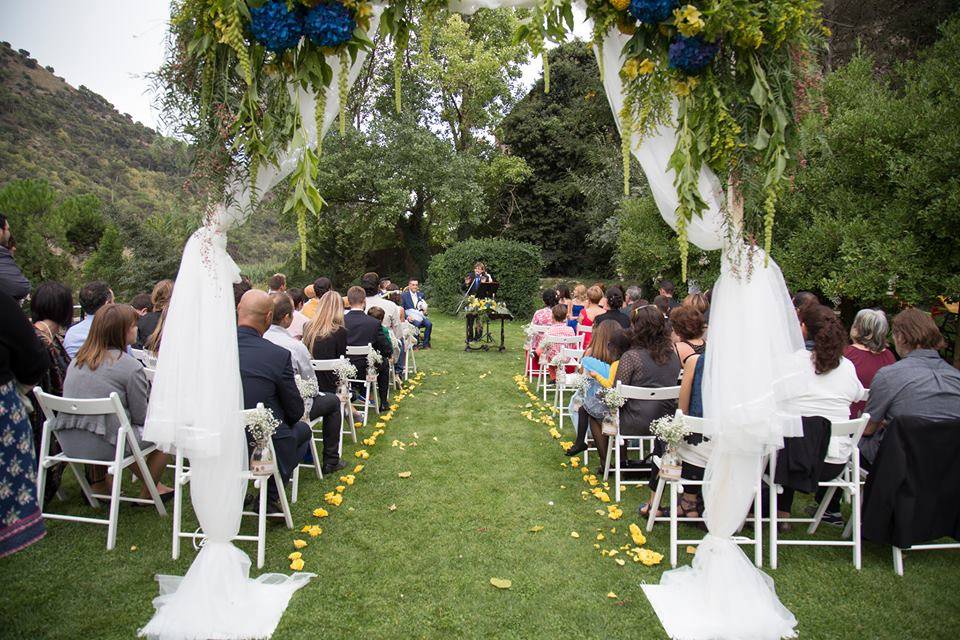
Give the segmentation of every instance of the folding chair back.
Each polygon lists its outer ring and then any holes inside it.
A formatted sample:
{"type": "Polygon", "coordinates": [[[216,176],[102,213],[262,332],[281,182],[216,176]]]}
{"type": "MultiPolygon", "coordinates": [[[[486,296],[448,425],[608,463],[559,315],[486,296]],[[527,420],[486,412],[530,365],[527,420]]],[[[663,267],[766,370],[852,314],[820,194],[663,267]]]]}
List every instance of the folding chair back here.
{"type": "Polygon", "coordinates": [[[109,515],[107,519],[83,517],[44,511],[42,515],[46,518],[108,525],[107,550],[115,548],[120,501],[154,505],[160,515],[166,516],[166,510],[143,457],[157,448],[152,446],[141,449],[134,434],[125,410],[117,393],[112,393],[108,398],[90,399],[64,398],[45,393],[40,387],[34,387],[34,394],[45,416],[40,446],[37,482],[38,500],[43,504],[47,469],[60,463],[66,463],[74,474],[88,502],[95,508],[99,507],[99,499],[110,500],[109,515]],[[115,415],[120,423],[117,436],[113,460],[106,460],[72,456],[68,447],[64,447],[53,428],[58,415],[115,415]],[[140,474],[152,498],[148,499],[120,496],[124,469],[135,464],[140,468],[140,474]],[[113,476],[111,495],[95,494],[78,466],[82,464],[107,467],[107,473],[113,476]],[[51,438],[57,438],[61,445],[61,453],[50,455],[51,438]],[[128,447],[131,451],[130,455],[125,454],[128,447]]]}
{"type": "MultiPolygon", "coordinates": [[[[641,460],[653,450],[653,445],[656,439],[654,436],[628,436],[620,434],[619,429],[617,434],[608,438],[607,457],[604,467],[604,481],[608,478],[612,456],[614,463],[615,485],[615,500],[620,501],[621,485],[632,484],[638,485],[645,484],[642,480],[626,481],[622,480],[622,470],[620,458],[620,451],[621,445],[627,448],[627,454],[630,450],[629,441],[637,442],[638,446],[634,450],[638,451],[641,460]],[[645,451],[645,443],[649,444],[649,451],[645,451]]],[[[675,400],[679,399],[680,386],[654,388],[625,385],[618,381],[616,389],[625,399],[647,401],[675,400]]],[[[619,409],[616,416],[619,424],[619,409]]]]}
{"type": "MultiPolygon", "coordinates": [[[[349,362],[344,356],[336,359],[318,360],[311,360],[311,366],[315,372],[333,372],[338,368],[349,363],[349,362]]],[[[341,434],[349,433],[356,444],[357,439],[352,417],[345,412],[342,402],[340,406],[341,426],[341,434]]],[[[322,478],[322,471],[320,471],[315,442],[317,438],[317,434],[316,425],[320,423],[320,419],[309,423],[314,434],[314,442],[311,446],[311,452],[314,457],[316,469],[320,478],[322,478]]],[[[340,450],[342,453],[342,440],[341,438],[340,450]]],[[[320,434],[322,437],[322,428],[320,434]]],[[[350,347],[347,348],[349,353],[350,347]]]]}
{"type": "Polygon", "coordinates": [[[846,466],[839,476],[831,480],[819,481],[818,485],[826,490],[813,517],[779,517],[777,509],[777,496],[783,489],[776,483],[777,451],[772,449],[768,454],[768,472],[763,478],[769,489],[769,507],[770,564],[773,569],[778,568],[778,547],[787,545],[802,546],[852,546],[854,567],[859,571],[861,567],[861,487],[858,443],[870,418],[870,414],[864,413],[859,418],[831,423],[831,437],[849,438],[850,458],[845,462],[846,466]],[[837,490],[841,490],[850,496],[852,509],[851,521],[844,531],[840,540],[793,539],[780,540],[778,526],[779,522],[808,523],[807,533],[812,534],[816,531],[824,514],[837,490]],[[852,539],[846,539],[852,531],[852,539]]]}
{"type": "MultiPolygon", "coordinates": [[[[566,335],[544,335],[538,347],[545,349],[553,345],[559,345],[561,350],[565,347],[578,350],[582,350],[583,346],[583,335],[577,335],[572,336],[566,335]]],[[[546,403],[548,391],[556,388],[556,385],[550,382],[549,377],[549,369],[550,363],[547,358],[541,356],[539,360],[538,383],[538,389],[543,389],[543,399],[546,403]]]]}
{"type": "MultiPolygon", "coordinates": [[[[349,382],[356,385],[362,386],[364,390],[363,399],[363,403],[354,403],[362,412],[363,418],[362,423],[365,427],[368,422],[371,407],[379,412],[380,401],[379,396],[379,391],[376,382],[372,382],[366,378],[366,369],[362,372],[358,371],[358,379],[351,379],[349,382]]],[[[367,357],[373,350],[372,345],[368,343],[367,345],[361,346],[347,346],[346,351],[347,357],[367,357]]],[[[349,416],[350,429],[352,438],[354,443],[357,441],[352,416],[349,416]]]]}
{"type": "Polygon", "coordinates": [[[547,331],[550,325],[535,325],[531,324],[530,329],[533,334],[531,337],[531,343],[525,346],[525,374],[528,378],[528,382],[532,382],[535,375],[539,376],[539,370],[533,367],[533,343],[547,331]]]}
{"type": "Polygon", "coordinates": [[[131,347],[130,352],[133,357],[143,364],[144,367],[155,368],[157,361],[157,357],[149,351],[144,349],[132,349],[131,347]]]}

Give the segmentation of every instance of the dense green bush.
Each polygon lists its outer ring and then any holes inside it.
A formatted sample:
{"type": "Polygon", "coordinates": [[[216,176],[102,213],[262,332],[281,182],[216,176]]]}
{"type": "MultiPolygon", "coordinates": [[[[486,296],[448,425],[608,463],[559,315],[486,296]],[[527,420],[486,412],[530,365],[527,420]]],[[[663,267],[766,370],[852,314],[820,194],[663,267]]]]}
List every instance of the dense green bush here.
{"type": "Polygon", "coordinates": [[[79,252],[90,251],[97,246],[105,232],[107,225],[101,210],[101,202],[95,195],[83,194],[66,198],[60,206],[59,214],[61,218],[66,238],[73,248],[79,252]]]}
{"type": "Polygon", "coordinates": [[[516,317],[522,318],[533,312],[532,302],[534,293],[539,288],[539,278],[544,267],[544,262],[539,248],[531,244],[501,239],[472,239],[452,245],[448,250],[434,257],[428,267],[427,293],[434,308],[450,313],[454,313],[462,296],[460,285],[467,274],[472,272],[473,266],[477,261],[485,262],[488,270],[501,285],[496,297],[505,303],[516,317]]]}
{"type": "Polygon", "coordinates": [[[680,256],[675,233],[662,218],[652,197],[646,197],[624,200],[619,211],[620,226],[617,252],[615,257],[618,273],[625,281],[640,283],[645,297],[652,299],[656,294],[659,281],[664,278],[673,280],[677,287],[676,297],[683,297],[690,282],[696,282],[702,290],[711,288],[719,273],[720,251],[704,252],[691,244],[688,265],[688,283],[681,282],[680,256]]]}

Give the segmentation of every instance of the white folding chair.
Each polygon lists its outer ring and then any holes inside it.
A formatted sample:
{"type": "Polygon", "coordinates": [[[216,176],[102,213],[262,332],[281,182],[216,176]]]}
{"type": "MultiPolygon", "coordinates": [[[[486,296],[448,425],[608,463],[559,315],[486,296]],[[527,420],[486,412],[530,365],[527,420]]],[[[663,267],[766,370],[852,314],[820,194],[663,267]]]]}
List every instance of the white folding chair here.
{"type": "MultiPolygon", "coordinates": [[[[358,372],[358,379],[352,379],[348,381],[353,385],[361,385],[363,388],[363,403],[355,402],[354,405],[362,410],[363,417],[362,424],[366,427],[371,406],[379,413],[380,399],[376,381],[370,381],[367,377],[366,372],[367,368],[366,359],[369,354],[372,350],[372,346],[368,344],[364,346],[348,346],[346,352],[347,358],[364,358],[363,370],[358,372]]],[[[351,434],[355,443],[356,441],[356,435],[354,430],[351,415],[351,434]]]]}
{"type": "MultiPolygon", "coordinates": [[[[583,340],[583,336],[566,336],[544,335],[538,347],[545,351],[552,345],[557,345],[562,349],[565,347],[577,350],[582,350],[583,340]]],[[[542,389],[544,402],[548,401],[548,395],[549,391],[555,391],[556,387],[556,383],[550,383],[549,368],[550,362],[541,355],[539,358],[538,379],[538,390],[542,389]]]]}
{"type": "Polygon", "coordinates": [[[576,330],[576,335],[583,337],[581,344],[586,344],[586,336],[588,333],[592,337],[593,325],[585,325],[579,322],[578,322],[576,330]]]}
{"type": "MultiPolygon", "coordinates": [[[[628,455],[631,450],[638,451],[641,460],[648,454],[652,452],[656,437],[650,436],[622,435],[618,428],[618,434],[608,437],[607,455],[604,467],[604,480],[608,479],[612,457],[614,462],[615,490],[615,501],[620,502],[621,485],[637,485],[646,484],[642,480],[626,481],[622,479],[622,472],[620,451],[621,446],[626,447],[628,455]],[[635,442],[639,445],[631,449],[630,441],[635,442]],[[649,449],[645,449],[645,444],[649,444],[649,449]]],[[[651,401],[674,400],[679,399],[680,386],[654,388],[625,385],[618,381],[615,389],[627,400],[651,401]]],[[[617,423],[619,426],[619,410],[617,410],[617,423]]]]}
{"type": "MultiPolygon", "coordinates": [[[[256,516],[258,520],[257,535],[248,535],[238,534],[232,540],[257,542],[257,568],[263,568],[265,558],[266,530],[267,518],[283,518],[288,529],[293,529],[293,522],[284,484],[277,463],[271,476],[257,476],[248,471],[244,472],[243,477],[248,481],[253,481],[255,490],[259,491],[258,511],[242,511],[243,516],[256,516]],[[270,477],[272,477],[277,487],[281,508],[280,512],[267,512],[267,486],[270,477]]],[[[191,469],[185,466],[182,452],[178,450],[176,455],[175,470],[175,484],[172,551],[172,559],[178,559],[180,552],[180,542],[182,538],[203,541],[207,536],[199,528],[193,532],[182,531],[183,508],[183,491],[191,476],[191,469]]],[[[298,488],[299,466],[294,468],[292,480],[294,491],[298,488]]],[[[243,414],[245,425],[255,410],[244,410],[243,414]]],[[[273,460],[278,460],[271,438],[269,444],[273,460]]],[[[257,405],[258,410],[263,408],[263,403],[257,405]]]]}
{"type": "Polygon", "coordinates": [[[566,347],[561,347],[559,357],[564,364],[558,369],[555,390],[554,405],[557,409],[558,415],[558,430],[562,431],[563,427],[564,415],[569,416],[569,409],[566,394],[574,392],[575,388],[574,382],[583,374],[578,373],[568,374],[565,367],[572,363],[579,365],[585,352],[581,349],[574,349],[566,347]]]}
{"type": "Polygon", "coordinates": [[[528,377],[528,382],[532,383],[535,376],[539,378],[539,370],[533,366],[534,344],[537,338],[542,336],[547,330],[550,325],[532,325],[531,323],[530,327],[533,334],[529,348],[525,348],[525,369],[524,374],[528,377]]]}
{"type": "Polygon", "coordinates": [[[156,373],[156,369],[147,367],[144,367],[144,372],[148,382],[153,383],[155,378],[156,373]]]}
{"type": "MultiPolygon", "coordinates": [[[[651,532],[656,521],[668,520],[670,524],[670,560],[672,568],[676,566],[679,546],[696,545],[701,543],[703,539],[678,539],[678,522],[704,522],[703,513],[698,517],[678,517],[678,494],[683,493],[686,486],[704,486],[704,480],[694,480],[682,477],[678,480],[667,480],[660,476],[653,499],[650,503],[646,530],[651,532]],[[660,517],[656,515],[661,503],[665,484],[670,486],[670,506],[669,516],[660,517]]],[[[761,514],[761,485],[762,465],[757,468],[753,515],[745,519],[754,521],[754,534],[752,538],[740,535],[732,536],[732,540],[739,545],[752,545],[754,549],[754,563],[759,568],[762,564],[762,541],[763,537],[762,518],[759,522],[757,514],[761,514]]],[[[678,408],[676,418],[683,418],[690,432],[709,437],[712,432],[707,421],[702,418],[686,416],[678,408]]]]}
{"type": "Polygon", "coordinates": [[[153,353],[144,349],[135,349],[131,348],[130,351],[131,355],[140,362],[144,367],[151,368],[156,368],[157,358],[153,353]]]}
{"type": "Polygon", "coordinates": [[[778,547],[787,545],[804,546],[848,546],[853,548],[853,564],[858,571],[861,567],[861,492],[860,469],[858,443],[869,420],[869,414],[864,414],[859,418],[853,420],[831,423],[831,437],[850,438],[851,455],[846,464],[850,473],[841,473],[836,479],[818,482],[819,486],[827,489],[813,517],[808,518],[794,517],[780,518],[777,513],[777,494],[782,493],[783,487],[775,482],[777,459],[776,450],[770,450],[768,457],[768,473],[762,477],[769,490],[769,542],[770,566],[775,570],[778,566],[778,547]],[[782,522],[801,523],[809,523],[807,534],[814,534],[833,496],[838,489],[850,494],[852,507],[851,523],[852,527],[852,537],[848,540],[846,530],[839,540],[779,539],[778,524],[782,522]]]}
{"type": "Polygon", "coordinates": [[[155,450],[156,446],[140,447],[118,394],[114,392],[108,398],[94,399],[79,399],[63,398],[46,393],[39,387],[34,387],[34,394],[44,413],[44,420],[40,450],[37,481],[38,501],[43,504],[47,469],[60,463],[66,463],[74,474],[86,498],[92,507],[99,508],[99,499],[110,500],[109,514],[107,519],[76,516],[42,511],[43,518],[102,524],[107,524],[107,550],[115,548],[120,501],[154,505],[160,515],[165,516],[166,510],[145,461],[145,456],[155,450]],[[115,415],[119,421],[120,425],[117,435],[114,458],[109,460],[83,458],[71,456],[68,448],[64,447],[53,428],[57,415],[73,415],[92,416],[115,415]],[[82,470],[77,468],[79,464],[106,467],[108,475],[113,476],[111,495],[95,494],[86,479],[82,470]],[[150,495],[150,499],[121,496],[123,471],[134,464],[138,467],[150,495]],[[57,438],[62,450],[60,454],[50,455],[51,437],[57,438]],[[132,453],[126,455],[127,447],[132,453]]]}

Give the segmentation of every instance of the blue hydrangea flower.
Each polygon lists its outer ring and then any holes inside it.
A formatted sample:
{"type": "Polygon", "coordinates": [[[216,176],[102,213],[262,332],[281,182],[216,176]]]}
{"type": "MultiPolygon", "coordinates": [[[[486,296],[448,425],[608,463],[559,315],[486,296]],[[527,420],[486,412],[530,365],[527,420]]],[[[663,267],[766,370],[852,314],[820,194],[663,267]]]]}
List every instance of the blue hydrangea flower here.
{"type": "Polygon", "coordinates": [[[356,27],[356,22],[349,9],[339,2],[320,3],[308,11],[305,18],[305,33],[316,46],[333,48],[343,45],[349,42],[356,27]]]}
{"type": "Polygon", "coordinates": [[[719,44],[704,42],[700,36],[691,37],[677,36],[669,46],[669,66],[691,75],[698,73],[709,65],[716,56],[719,50],[719,44]]]}
{"type": "Polygon", "coordinates": [[[638,21],[648,24],[657,24],[666,20],[671,16],[673,10],[678,4],[678,0],[631,0],[629,7],[629,11],[638,21]]]}
{"type": "Polygon", "coordinates": [[[286,0],[271,0],[259,7],[250,6],[251,23],[250,28],[253,38],[262,44],[269,50],[279,53],[297,46],[303,34],[303,23],[301,14],[297,9],[289,10],[286,0]]]}

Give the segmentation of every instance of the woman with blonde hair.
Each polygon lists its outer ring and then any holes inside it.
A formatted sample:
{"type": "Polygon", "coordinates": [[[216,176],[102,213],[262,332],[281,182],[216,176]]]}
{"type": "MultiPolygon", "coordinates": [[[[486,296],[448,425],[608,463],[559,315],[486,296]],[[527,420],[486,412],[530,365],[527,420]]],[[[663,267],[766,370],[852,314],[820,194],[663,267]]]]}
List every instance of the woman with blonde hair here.
{"type": "MultiPolygon", "coordinates": [[[[64,397],[82,399],[109,397],[114,391],[118,394],[132,426],[134,435],[141,447],[150,445],[141,440],[149,397],[149,386],[142,364],[126,352],[136,339],[138,313],[128,305],[107,303],[95,313],[88,337],[69,366],[63,385],[64,397]]],[[[114,459],[120,421],[113,415],[82,416],[78,415],[59,415],[54,426],[59,441],[67,453],[74,457],[102,460],[114,459]]],[[[167,455],[160,451],[154,451],[146,457],[147,466],[161,496],[165,501],[172,497],[173,491],[158,482],[166,466],[167,455]]],[[[95,492],[110,492],[109,479],[103,481],[104,486],[93,485],[95,492]]],[[[150,498],[146,484],[141,484],[141,498],[150,498]]],[[[140,474],[139,468],[133,467],[134,473],[140,474]]]]}
{"type": "MultiPolygon", "coordinates": [[[[580,314],[578,324],[585,326],[592,327],[594,323],[594,319],[605,312],[605,309],[601,306],[601,302],[604,298],[604,292],[600,286],[594,285],[589,288],[586,293],[587,298],[587,302],[580,314]]],[[[584,338],[584,349],[588,347],[591,341],[591,333],[587,333],[584,338]]]]}
{"type": "Polygon", "coordinates": [[[156,283],[151,294],[151,310],[144,314],[137,322],[138,333],[136,345],[144,346],[154,333],[162,320],[162,316],[172,297],[174,286],[174,280],[165,279],[156,283]]]}
{"type": "MultiPolygon", "coordinates": [[[[319,299],[314,317],[305,327],[303,341],[314,360],[336,359],[346,355],[347,341],[347,334],[344,324],[344,315],[342,297],[337,291],[328,291],[319,299]]],[[[338,383],[337,376],[332,372],[317,372],[318,389],[323,392],[335,393],[338,383]]]]}

